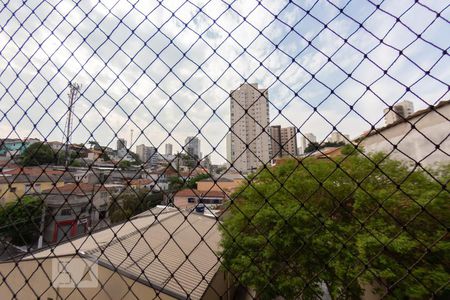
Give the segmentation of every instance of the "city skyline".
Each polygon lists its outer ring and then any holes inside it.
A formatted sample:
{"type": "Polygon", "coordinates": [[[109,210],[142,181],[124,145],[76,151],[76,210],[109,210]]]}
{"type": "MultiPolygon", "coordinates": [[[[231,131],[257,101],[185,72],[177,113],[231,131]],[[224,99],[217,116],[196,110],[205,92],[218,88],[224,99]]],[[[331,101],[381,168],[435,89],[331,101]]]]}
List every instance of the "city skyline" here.
{"type": "MultiPolygon", "coordinates": [[[[320,1],[314,6],[308,1],[300,4],[280,1],[264,3],[264,9],[253,12],[251,3],[234,5],[235,13],[219,14],[226,9],[223,3],[212,1],[200,16],[196,7],[187,7],[181,10],[171,6],[160,12],[168,21],[167,25],[153,15],[143,19],[142,13],[151,13],[151,7],[141,3],[133,8],[118,6],[106,3],[95,6],[88,2],[53,7],[49,2],[41,5],[52,9],[48,16],[44,9],[33,12],[44,22],[29,20],[21,32],[15,33],[15,28],[20,25],[20,11],[3,26],[2,55],[12,62],[0,61],[1,75],[0,130],[14,137],[31,137],[61,141],[67,109],[68,81],[82,84],[81,96],[75,104],[72,142],[84,143],[94,139],[103,145],[113,147],[117,137],[128,137],[130,130],[134,130],[133,147],[142,144],[160,148],[169,143],[174,144],[174,151],[180,151],[186,137],[197,134],[203,140],[202,153],[218,163],[224,162],[229,115],[228,93],[243,83],[256,83],[269,90],[270,124],[298,127],[302,133],[313,132],[320,141],[333,131],[333,126],[354,138],[376,124],[383,125],[383,108],[406,99],[413,101],[416,111],[450,98],[446,83],[450,80],[445,56],[429,43],[414,42],[418,34],[427,29],[421,37],[445,49],[449,47],[441,33],[449,25],[429,17],[417,19],[413,15],[423,13],[420,5],[416,5],[402,15],[408,8],[407,2],[385,7],[389,13],[372,14],[375,6],[369,2],[347,6],[343,15],[332,4],[320,1]],[[86,22],[77,27],[84,40],[69,34],[83,16],[81,9],[88,11],[91,18],[110,20],[93,29],[86,22]],[[70,12],[66,20],[68,27],[59,26],[60,15],[70,12]],[[272,38],[253,41],[259,30],[272,38]],[[235,29],[230,39],[223,43],[228,36],[223,27],[235,29]],[[402,23],[394,28],[387,26],[401,16],[402,23]],[[351,18],[365,23],[363,28],[357,28],[351,18]],[[20,44],[20,52],[31,61],[15,57],[20,44]],[[126,13],[129,17],[116,24],[117,17],[126,13]],[[196,32],[205,32],[202,40],[196,41],[196,32]],[[193,17],[186,28],[181,21],[193,17]],[[221,16],[213,26],[212,21],[214,15],[221,16]],[[308,10],[316,19],[304,16],[308,10]],[[103,32],[115,32],[108,39],[103,32]],[[125,44],[121,36],[130,36],[125,44]],[[408,46],[400,55],[398,50],[408,46]],[[142,43],[151,38],[152,43],[142,43]],[[280,22],[274,22],[274,15],[280,22]]],[[[434,11],[441,11],[444,5],[436,1],[429,4],[434,11]]],[[[8,9],[13,12],[18,4],[9,3],[8,9]]]]}

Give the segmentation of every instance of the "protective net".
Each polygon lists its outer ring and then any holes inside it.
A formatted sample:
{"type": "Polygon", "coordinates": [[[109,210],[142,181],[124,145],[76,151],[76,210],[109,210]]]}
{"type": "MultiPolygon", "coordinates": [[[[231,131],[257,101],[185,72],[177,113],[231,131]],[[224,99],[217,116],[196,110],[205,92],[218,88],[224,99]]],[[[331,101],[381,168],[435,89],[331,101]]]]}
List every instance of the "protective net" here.
{"type": "Polygon", "coordinates": [[[3,1],[0,5],[0,299],[450,299],[450,118],[449,81],[450,11],[448,1],[370,0],[244,1],[202,0],[180,1],[125,0],[97,1],[93,0],[3,1]]]}

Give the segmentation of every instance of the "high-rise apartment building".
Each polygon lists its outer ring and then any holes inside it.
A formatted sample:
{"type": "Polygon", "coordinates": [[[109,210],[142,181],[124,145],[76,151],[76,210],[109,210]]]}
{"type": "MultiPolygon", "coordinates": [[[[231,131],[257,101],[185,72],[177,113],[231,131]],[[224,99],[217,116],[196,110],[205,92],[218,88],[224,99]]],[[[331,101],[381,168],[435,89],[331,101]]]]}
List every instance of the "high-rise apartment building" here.
{"type": "Polygon", "coordinates": [[[159,158],[159,156],[155,147],[149,147],[143,144],[136,146],[136,153],[139,158],[144,164],[148,164],[152,165],[156,164],[159,158]]]}
{"type": "Polygon", "coordinates": [[[118,138],[116,144],[116,150],[126,149],[127,143],[126,139],[122,138],[118,138]]]}
{"type": "Polygon", "coordinates": [[[230,92],[231,143],[231,160],[235,169],[241,172],[246,173],[254,171],[261,166],[270,162],[271,156],[271,141],[269,135],[269,114],[268,89],[259,89],[257,84],[242,84],[239,88],[230,92]]]}
{"type": "Polygon", "coordinates": [[[339,131],[333,131],[328,138],[327,141],[331,143],[341,143],[348,144],[350,139],[349,135],[340,133],[339,131]]]}
{"type": "Polygon", "coordinates": [[[387,125],[394,123],[399,120],[401,120],[408,117],[414,113],[414,103],[408,100],[404,100],[394,105],[392,109],[386,108],[384,110],[386,126],[387,125]]]}
{"type": "Polygon", "coordinates": [[[301,152],[302,154],[305,153],[305,149],[309,146],[310,143],[317,143],[317,139],[315,135],[311,133],[305,133],[301,138],[301,152]]]}
{"type": "Polygon", "coordinates": [[[203,158],[200,156],[202,156],[200,148],[200,139],[196,137],[187,137],[185,140],[185,150],[187,154],[198,159],[199,159],[203,158]]]}
{"type": "Polygon", "coordinates": [[[168,143],[166,144],[165,145],[165,155],[172,155],[173,153],[173,145],[169,143],[168,143]]]}
{"type": "Polygon", "coordinates": [[[281,136],[282,152],[281,154],[283,157],[286,156],[292,157],[297,155],[297,137],[296,139],[297,132],[297,128],[293,127],[284,127],[286,128],[281,128],[281,136]]]}
{"type": "Polygon", "coordinates": [[[282,156],[282,152],[281,149],[282,145],[281,136],[281,126],[279,125],[272,125],[274,126],[270,126],[270,130],[271,148],[271,159],[277,158],[282,156]]]}
{"type": "Polygon", "coordinates": [[[270,127],[271,146],[271,150],[272,158],[289,156],[291,157],[297,155],[297,142],[296,137],[297,129],[294,127],[288,127],[284,128],[279,125],[275,125],[270,127]]]}

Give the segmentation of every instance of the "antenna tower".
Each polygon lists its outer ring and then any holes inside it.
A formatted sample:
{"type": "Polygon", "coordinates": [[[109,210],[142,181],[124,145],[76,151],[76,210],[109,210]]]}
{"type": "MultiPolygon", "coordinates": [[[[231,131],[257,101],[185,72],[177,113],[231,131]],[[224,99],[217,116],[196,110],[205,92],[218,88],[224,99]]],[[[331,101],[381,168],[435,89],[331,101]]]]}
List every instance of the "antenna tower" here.
{"type": "Polygon", "coordinates": [[[71,139],[73,123],[73,116],[74,106],[77,99],[79,98],[80,94],[81,87],[82,86],[77,83],[73,83],[69,82],[69,91],[68,96],[69,100],[67,116],[65,127],[65,166],[68,167],[70,160],[69,150],[71,139]]]}

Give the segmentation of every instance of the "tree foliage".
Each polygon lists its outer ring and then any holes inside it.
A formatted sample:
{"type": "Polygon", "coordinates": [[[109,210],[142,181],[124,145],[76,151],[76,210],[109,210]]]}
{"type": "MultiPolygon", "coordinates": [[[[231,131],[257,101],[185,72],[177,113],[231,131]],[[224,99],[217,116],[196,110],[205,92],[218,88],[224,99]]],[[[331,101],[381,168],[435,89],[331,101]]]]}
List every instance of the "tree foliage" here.
{"type": "Polygon", "coordinates": [[[154,207],[162,202],[163,198],[163,193],[149,193],[149,191],[144,189],[136,190],[129,189],[118,196],[110,207],[109,212],[110,219],[112,223],[122,222],[127,220],[131,217],[154,207]]]}
{"type": "Polygon", "coordinates": [[[6,203],[6,204],[0,207],[0,233],[3,238],[18,246],[29,245],[36,241],[39,235],[40,224],[40,220],[42,212],[42,200],[36,197],[25,196],[15,201],[6,203]]]}
{"type": "Polygon", "coordinates": [[[200,174],[186,180],[183,179],[177,176],[170,177],[169,180],[169,190],[173,192],[179,191],[179,190],[187,188],[194,189],[197,187],[197,182],[201,180],[210,178],[210,175],[206,174],[200,174]]]}
{"type": "Polygon", "coordinates": [[[35,166],[49,164],[53,163],[56,159],[53,151],[50,146],[46,144],[41,142],[37,142],[27,147],[24,151],[22,155],[21,162],[23,166],[35,166]]]}
{"type": "Polygon", "coordinates": [[[323,294],[325,285],[333,299],[360,299],[365,285],[380,287],[378,291],[381,295],[390,286],[389,297],[405,299],[423,299],[432,297],[432,291],[446,292],[441,287],[446,285],[450,277],[450,243],[447,230],[450,224],[449,166],[443,167],[431,176],[423,170],[413,169],[397,161],[391,160],[379,153],[368,158],[362,155],[353,154],[335,161],[311,158],[301,161],[291,160],[269,170],[264,170],[252,178],[251,184],[243,188],[237,193],[238,197],[230,207],[231,213],[224,219],[222,247],[225,268],[237,276],[239,282],[256,290],[260,299],[271,299],[279,295],[289,299],[319,299],[323,294]]]}

